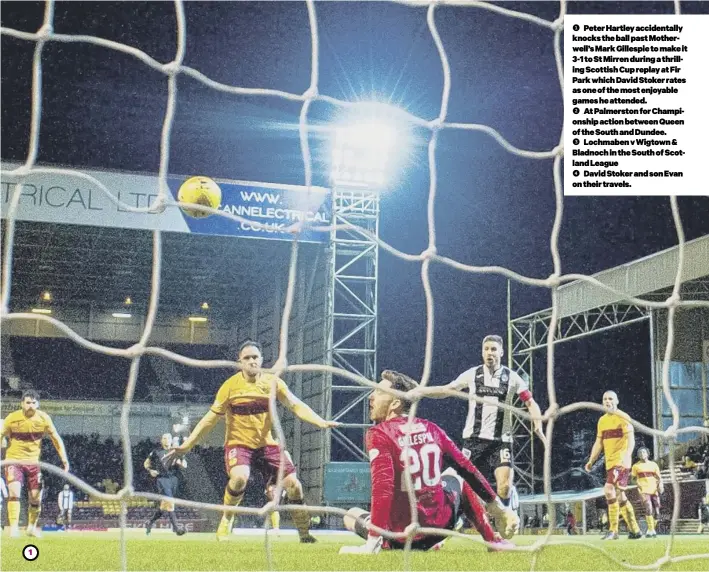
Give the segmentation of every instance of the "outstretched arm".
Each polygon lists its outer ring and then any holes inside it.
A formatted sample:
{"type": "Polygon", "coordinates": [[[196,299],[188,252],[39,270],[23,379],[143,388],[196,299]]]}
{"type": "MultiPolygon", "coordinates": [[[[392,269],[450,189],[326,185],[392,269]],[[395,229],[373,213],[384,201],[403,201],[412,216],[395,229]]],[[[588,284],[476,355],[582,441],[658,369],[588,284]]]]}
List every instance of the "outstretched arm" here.
{"type": "Polygon", "coordinates": [[[170,459],[175,456],[180,456],[185,454],[191,450],[199,441],[202,437],[206,435],[212,430],[219,420],[221,416],[210,409],[203,417],[195,427],[188,438],[179,446],[174,448],[167,454],[167,458],[170,459]]]}
{"type": "Polygon", "coordinates": [[[316,413],[306,404],[299,399],[287,388],[283,387],[279,391],[278,395],[279,401],[299,418],[304,421],[323,429],[337,427],[342,424],[338,422],[325,420],[316,413]]]}

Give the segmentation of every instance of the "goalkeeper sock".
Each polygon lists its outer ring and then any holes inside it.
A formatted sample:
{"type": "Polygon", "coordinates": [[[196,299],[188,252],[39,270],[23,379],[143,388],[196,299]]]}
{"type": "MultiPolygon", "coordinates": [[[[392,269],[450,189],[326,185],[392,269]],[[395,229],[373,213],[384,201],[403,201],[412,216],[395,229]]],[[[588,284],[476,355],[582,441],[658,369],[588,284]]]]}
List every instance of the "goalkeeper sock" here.
{"type": "Polygon", "coordinates": [[[608,500],[608,510],[609,528],[609,532],[613,532],[617,534],[619,526],[619,508],[618,504],[617,499],[608,500]]]}
{"type": "Polygon", "coordinates": [[[33,527],[37,525],[41,508],[39,504],[29,504],[28,509],[28,527],[33,527]]]}
{"type": "Polygon", "coordinates": [[[277,511],[275,511],[270,514],[271,525],[273,529],[278,530],[280,525],[280,513],[277,511]]]}
{"type": "Polygon", "coordinates": [[[620,508],[621,514],[626,523],[629,531],[636,534],[640,531],[639,526],[637,522],[632,504],[626,501],[622,501],[620,504],[620,508]]]}
{"type": "MultiPolygon", "coordinates": [[[[293,521],[297,529],[300,536],[306,536],[309,534],[310,522],[310,514],[304,510],[294,510],[291,512],[293,521]]],[[[288,499],[289,504],[300,505],[304,504],[303,499],[288,499]]]]}
{"type": "Polygon", "coordinates": [[[20,502],[19,498],[13,497],[8,498],[7,506],[8,520],[10,525],[15,527],[19,526],[20,507],[20,502]]]}
{"type": "Polygon", "coordinates": [[[487,518],[485,509],[481,501],[467,482],[463,482],[462,493],[462,500],[461,507],[466,517],[470,520],[482,537],[487,542],[493,542],[495,538],[495,533],[487,518]]]}
{"type": "Polygon", "coordinates": [[[162,514],[162,510],[158,509],[157,509],[153,516],[151,518],[149,522],[150,525],[154,524],[155,522],[161,518],[162,514]]]}
{"type": "Polygon", "coordinates": [[[648,532],[652,532],[651,533],[655,531],[655,518],[651,515],[647,515],[646,518],[648,532]]]}

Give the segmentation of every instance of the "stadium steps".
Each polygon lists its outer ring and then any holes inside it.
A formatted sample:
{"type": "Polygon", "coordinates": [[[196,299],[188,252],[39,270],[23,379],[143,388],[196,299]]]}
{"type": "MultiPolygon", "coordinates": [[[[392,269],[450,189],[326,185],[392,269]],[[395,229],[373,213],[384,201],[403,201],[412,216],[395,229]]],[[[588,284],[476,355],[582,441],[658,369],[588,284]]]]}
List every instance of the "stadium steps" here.
{"type": "MultiPolygon", "coordinates": [[[[695,479],[692,472],[684,471],[680,470],[678,466],[675,471],[676,478],[678,482],[682,482],[695,479]]],[[[672,481],[670,469],[662,469],[660,472],[663,483],[671,485],[672,481]]]]}
{"type": "Polygon", "coordinates": [[[697,519],[678,519],[677,524],[676,532],[679,533],[692,534],[696,534],[699,522],[697,519]]]}

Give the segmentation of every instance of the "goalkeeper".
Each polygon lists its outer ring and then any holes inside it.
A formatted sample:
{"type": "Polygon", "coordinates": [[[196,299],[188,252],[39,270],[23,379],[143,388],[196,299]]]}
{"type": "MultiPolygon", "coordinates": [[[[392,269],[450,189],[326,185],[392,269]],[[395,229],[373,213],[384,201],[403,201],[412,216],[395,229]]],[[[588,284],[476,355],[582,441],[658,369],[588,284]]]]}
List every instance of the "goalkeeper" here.
{"type": "MultiPolygon", "coordinates": [[[[385,390],[408,392],[417,386],[417,382],[402,374],[387,370],[382,373],[382,379],[370,397],[370,417],[376,425],[368,431],[366,441],[371,466],[372,492],[371,515],[358,508],[350,509],[344,519],[346,528],[367,540],[363,546],[342,547],[341,553],[354,554],[373,554],[379,552],[384,540],[377,531],[367,529],[368,522],[384,530],[403,533],[412,521],[406,485],[406,473],[410,475],[415,500],[419,526],[454,530],[461,511],[474,523],[492,550],[501,550],[513,546],[495,534],[487,520],[480,498],[487,503],[487,509],[507,536],[512,536],[518,529],[519,519],[513,511],[505,506],[478,470],[463,454],[441,428],[427,420],[415,418],[409,423],[408,416],[410,401],[394,396],[385,390]],[[442,471],[444,459],[455,468],[442,471]]],[[[412,548],[420,550],[436,549],[447,536],[417,534],[413,539],[412,548]]],[[[403,548],[404,540],[394,540],[387,542],[391,548],[403,548]]]]}

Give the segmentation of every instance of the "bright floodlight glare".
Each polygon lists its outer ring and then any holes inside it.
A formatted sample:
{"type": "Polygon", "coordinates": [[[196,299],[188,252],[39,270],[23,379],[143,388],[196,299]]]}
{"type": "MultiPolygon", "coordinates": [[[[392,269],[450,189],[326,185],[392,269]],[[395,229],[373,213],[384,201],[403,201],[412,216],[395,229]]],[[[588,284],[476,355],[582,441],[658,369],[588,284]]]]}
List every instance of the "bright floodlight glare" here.
{"type": "Polygon", "coordinates": [[[397,167],[401,163],[402,155],[407,152],[406,131],[404,124],[391,119],[397,113],[391,107],[377,104],[365,104],[354,107],[335,129],[335,133],[332,160],[331,180],[333,185],[348,186],[363,188],[382,188],[392,179],[397,167]]]}

